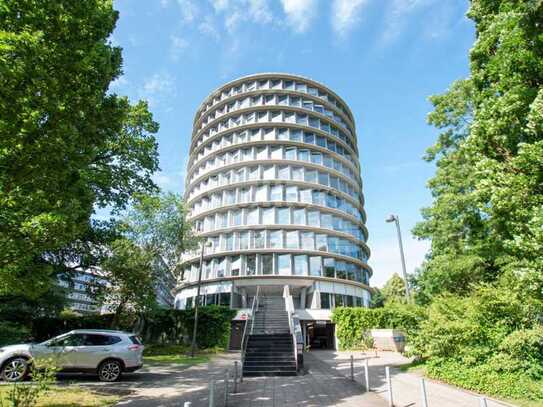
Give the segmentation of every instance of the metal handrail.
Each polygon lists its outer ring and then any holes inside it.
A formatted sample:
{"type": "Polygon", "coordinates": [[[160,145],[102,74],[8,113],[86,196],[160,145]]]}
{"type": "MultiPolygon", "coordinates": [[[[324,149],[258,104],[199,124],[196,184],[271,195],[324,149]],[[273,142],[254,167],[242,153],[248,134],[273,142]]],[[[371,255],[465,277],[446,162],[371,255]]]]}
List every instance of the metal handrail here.
{"type": "Polygon", "coordinates": [[[293,299],[289,292],[284,296],[285,302],[285,307],[287,312],[290,332],[293,343],[294,350],[294,354],[296,366],[296,371],[298,371],[298,353],[297,344],[296,333],[294,325],[293,315],[295,311],[294,306],[293,299]]]}
{"type": "Polygon", "coordinates": [[[255,297],[253,299],[250,314],[245,323],[242,339],[241,348],[241,373],[240,378],[243,379],[243,368],[248,340],[247,327],[251,323],[250,334],[253,334],[255,315],[259,305],[259,296],[260,286],[257,286],[255,297]]]}

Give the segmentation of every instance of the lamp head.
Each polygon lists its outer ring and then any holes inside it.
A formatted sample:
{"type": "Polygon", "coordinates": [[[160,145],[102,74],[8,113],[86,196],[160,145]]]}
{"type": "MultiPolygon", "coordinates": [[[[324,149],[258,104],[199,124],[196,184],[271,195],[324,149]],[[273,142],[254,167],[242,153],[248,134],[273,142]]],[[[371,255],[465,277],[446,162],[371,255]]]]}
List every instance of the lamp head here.
{"type": "Polygon", "coordinates": [[[396,216],[391,214],[385,221],[388,223],[390,223],[396,221],[397,217],[396,219],[396,216]]]}

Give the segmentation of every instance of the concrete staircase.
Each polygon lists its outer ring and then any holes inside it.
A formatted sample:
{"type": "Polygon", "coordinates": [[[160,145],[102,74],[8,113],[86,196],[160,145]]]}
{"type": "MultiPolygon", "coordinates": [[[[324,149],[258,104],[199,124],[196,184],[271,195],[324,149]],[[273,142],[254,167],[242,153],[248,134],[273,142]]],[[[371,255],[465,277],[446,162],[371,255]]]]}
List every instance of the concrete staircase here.
{"type": "Polygon", "coordinates": [[[253,333],[249,335],[247,345],[243,367],[243,375],[247,377],[252,376],[292,376],[296,375],[296,363],[292,337],[289,330],[288,315],[286,311],[283,297],[261,297],[258,308],[255,314],[253,333]]]}

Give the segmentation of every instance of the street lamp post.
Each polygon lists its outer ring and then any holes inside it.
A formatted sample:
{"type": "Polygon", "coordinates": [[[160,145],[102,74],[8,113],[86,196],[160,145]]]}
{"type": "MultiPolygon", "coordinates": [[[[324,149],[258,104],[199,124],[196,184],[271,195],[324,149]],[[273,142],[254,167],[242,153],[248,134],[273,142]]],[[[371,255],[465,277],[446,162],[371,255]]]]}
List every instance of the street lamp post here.
{"type": "Polygon", "coordinates": [[[387,224],[388,223],[394,222],[396,226],[399,245],[402,265],[403,277],[405,284],[405,294],[408,301],[410,300],[410,292],[407,278],[407,274],[403,247],[400,227],[399,218],[397,215],[391,215],[386,220],[387,224]]]}
{"type": "Polygon", "coordinates": [[[203,262],[205,247],[211,247],[211,242],[207,241],[202,241],[199,268],[197,286],[197,294],[195,298],[195,306],[194,321],[192,341],[191,350],[191,357],[195,357],[196,344],[196,340],[198,320],[198,310],[200,295],[201,283],[203,262]]]}

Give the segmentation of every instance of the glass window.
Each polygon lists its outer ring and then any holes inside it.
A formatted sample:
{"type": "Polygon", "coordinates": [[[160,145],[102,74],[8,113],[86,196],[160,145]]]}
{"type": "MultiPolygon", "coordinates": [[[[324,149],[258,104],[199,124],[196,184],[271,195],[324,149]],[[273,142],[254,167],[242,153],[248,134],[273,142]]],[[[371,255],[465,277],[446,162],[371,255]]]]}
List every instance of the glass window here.
{"type": "Polygon", "coordinates": [[[292,214],[293,219],[292,220],[292,224],[300,225],[304,225],[306,224],[305,219],[305,210],[302,208],[296,208],[298,209],[293,209],[292,214]]]}
{"type": "Polygon", "coordinates": [[[310,260],[309,266],[310,264],[310,275],[313,276],[321,276],[322,272],[321,256],[312,256],[308,259],[310,260]]]}
{"type": "Polygon", "coordinates": [[[317,172],[316,170],[312,170],[306,169],[305,172],[304,177],[304,181],[308,182],[312,182],[316,183],[317,181],[317,172]]]}
{"type": "Polygon", "coordinates": [[[240,275],[241,265],[241,260],[240,256],[235,256],[230,258],[230,262],[231,266],[230,267],[232,276],[238,276],[240,275]]]}
{"type": "Polygon", "coordinates": [[[281,185],[272,185],[270,188],[270,200],[275,201],[279,201],[283,200],[283,186],[281,185]]]}
{"type": "Polygon", "coordinates": [[[304,132],[304,142],[310,144],[315,144],[315,134],[313,133],[308,132],[304,132]]]}
{"type": "Polygon", "coordinates": [[[256,152],[256,159],[259,160],[264,160],[268,158],[268,154],[267,147],[257,147],[256,152]]]}
{"type": "Polygon", "coordinates": [[[280,224],[289,224],[289,208],[278,208],[277,211],[277,223],[280,224]]]}
{"type": "Polygon", "coordinates": [[[328,184],[328,174],[324,172],[319,172],[319,181],[318,179],[319,184],[327,186],[328,184]]]}
{"type": "Polygon", "coordinates": [[[277,135],[277,139],[280,140],[288,140],[288,130],[283,128],[279,129],[278,128],[277,135]]]}
{"type": "Polygon", "coordinates": [[[298,199],[297,192],[298,188],[295,186],[287,186],[286,189],[286,200],[290,202],[296,202],[298,199]]]}
{"type": "Polygon", "coordinates": [[[331,297],[330,299],[331,294],[327,293],[322,293],[321,291],[320,295],[321,299],[321,309],[330,309],[331,307],[331,297]]]}
{"type": "Polygon", "coordinates": [[[235,190],[228,190],[224,192],[224,204],[226,205],[230,205],[235,203],[235,190]]]}
{"type": "Polygon", "coordinates": [[[223,213],[218,213],[216,217],[216,229],[228,227],[227,226],[227,213],[225,212],[223,213]]]}
{"type": "Polygon", "coordinates": [[[315,164],[322,164],[322,154],[318,152],[311,152],[311,162],[315,164]]]}
{"type": "Polygon", "coordinates": [[[311,190],[309,189],[304,189],[300,190],[300,202],[308,203],[312,203],[312,197],[311,190]]]}
{"type": "Polygon", "coordinates": [[[225,257],[221,257],[216,260],[216,276],[217,278],[221,278],[225,276],[226,270],[226,259],[225,257]]]}
{"type": "Polygon", "coordinates": [[[224,235],[224,249],[228,251],[232,251],[233,249],[233,234],[231,233],[224,235]]]}
{"type": "Polygon", "coordinates": [[[290,130],[290,140],[293,141],[301,141],[302,135],[302,131],[300,130],[290,130]]]}
{"type": "Polygon", "coordinates": [[[295,256],[294,257],[294,274],[297,275],[307,275],[308,273],[307,255],[297,255],[295,256]]]}
{"type": "Polygon", "coordinates": [[[316,143],[317,145],[322,147],[326,147],[326,138],[322,136],[317,135],[316,138],[316,143]]]}
{"type": "Polygon", "coordinates": [[[287,180],[290,179],[290,174],[289,167],[287,166],[280,166],[278,169],[278,178],[283,180],[287,180]]]}
{"type": "Polygon", "coordinates": [[[314,250],[315,246],[314,245],[314,233],[312,232],[301,232],[301,245],[302,249],[307,250],[314,250]]]}
{"type": "Polygon", "coordinates": [[[240,250],[245,250],[249,249],[249,232],[241,232],[239,236],[239,242],[240,250]]]}
{"type": "Polygon", "coordinates": [[[262,274],[266,275],[273,274],[273,255],[271,254],[260,255],[261,259],[261,268],[262,274]]]}
{"type": "Polygon", "coordinates": [[[241,210],[231,211],[231,226],[239,226],[243,223],[241,221],[242,217],[241,214],[241,210]]]}
{"type": "Polygon", "coordinates": [[[268,200],[267,193],[267,186],[265,185],[261,185],[256,187],[255,200],[258,201],[266,201],[268,200]]]}
{"type": "Polygon", "coordinates": [[[296,231],[287,231],[286,234],[286,238],[285,247],[287,248],[294,249],[298,249],[299,244],[298,241],[298,232],[296,231]]]}
{"type": "Polygon", "coordinates": [[[252,149],[250,148],[246,149],[243,149],[242,152],[242,158],[240,158],[244,161],[251,160],[253,159],[252,153],[252,149]]]}
{"type": "Polygon", "coordinates": [[[263,208],[262,211],[262,224],[275,224],[274,212],[274,208],[263,208]]]}
{"type": "Polygon", "coordinates": [[[285,255],[278,255],[277,258],[277,262],[278,274],[285,275],[290,275],[291,273],[291,256],[287,254],[285,255]]]}
{"type": "Polygon", "coordinates": [[[249,202],[249,189],[247,188],[243,188],[241,189],[240,190],[240,197],[239,199],[241,203],[245,203],[249,202]]]}
{"type": "Polygon", "coordinates": [[[269,232],[270,240],[270,248],[281,248],[282,246],[282,238],[283,232],[280,230],[274,230],[269,232]]]}
{"type": "Polygon", "coordinates": [[[327,251],[328,249],[327,239],[327,235],[323,234],[316,234],[316,246],[317,250],[322,251],[327,251]]]}
{"type": "Polygon", "coordinates": [[[259,210],[258,208],[254,208],[252,209],[248,209],[247,212],[247,224],[250,225],[255,225],[259,223],[259,210]]]}
{"type": "Polygon", "coordinates": [[[265,236],[264,231],[258,230],[260,231],[254,231],[254,243],[253,247],[256,248],[264,248],[265,246],[265,236]]]}
{"type": "Polygon", "coordinates": [[[257,180],[260,178],[259,173],[259,168],[257,167],[250,167],[249,170],[248,180],[257,180]]]}
{"type": "Polygon", "coordinates": [[[296,148],[294,147],[288,147],[286,148],[285,149],[285,159],[290,160],[296,160],[296,148]]]}
{"type": "Polygon", "coordinates": [[[310,159],[309,150],[304,149],[300,149],[299,151],[298,149],[298,160],[305,161],[309,161],[310,159]]]}
{"type": "Polygon", "coordinates": [[[264,166],[263,171],[263,179],[275,179],[275,167],[273,166],[264,166]]]}
{"type": "Polygon", "coordinates": [[[310,210],[307,212],[308,224],[314,227],[319,227],[320,225],[320,211],[310,210]]]}
{"type": "Polygon", "coordinates": [[[335,307],[339,307],[344,306],[344,295],[340,294],[336,294],[334,295],[335,299],[335,307]]]}
{"type": "Polygon", "coordinates": [[[300,167],[292,167],[292,179],[295,180],[303,180],[303,169],[300,167]]]}
{"type": "Polygon", "coordinates": [[[324,276],[327,277],[334,278],[335,276],[335,260],[332,258],[325,258],[324,261],[324,276]]]}
{"type": "Polygon", "coordinates": [[[332,223],[332,216],[331,214],[323,213],[321,215],[321,227],[331,229],[333,228],[332,223]]]}
{"type": "Polygon", "coordinates": [[[336,261],[336,275],[338,279],[346,279],[347,275],[346,270],[346,263],[342,261],[336,261]]]}
{"type": "Polygon", "coordinates": [[[282,147],[272,147],[271,150],[271,158],[279,160],[282,159],[282,147]]]}
{"type": "Polygon", "coordinates": [[[246,256],[246,275],[255,275],[256,273],[256,255],[250,255],[246,256]]]}

